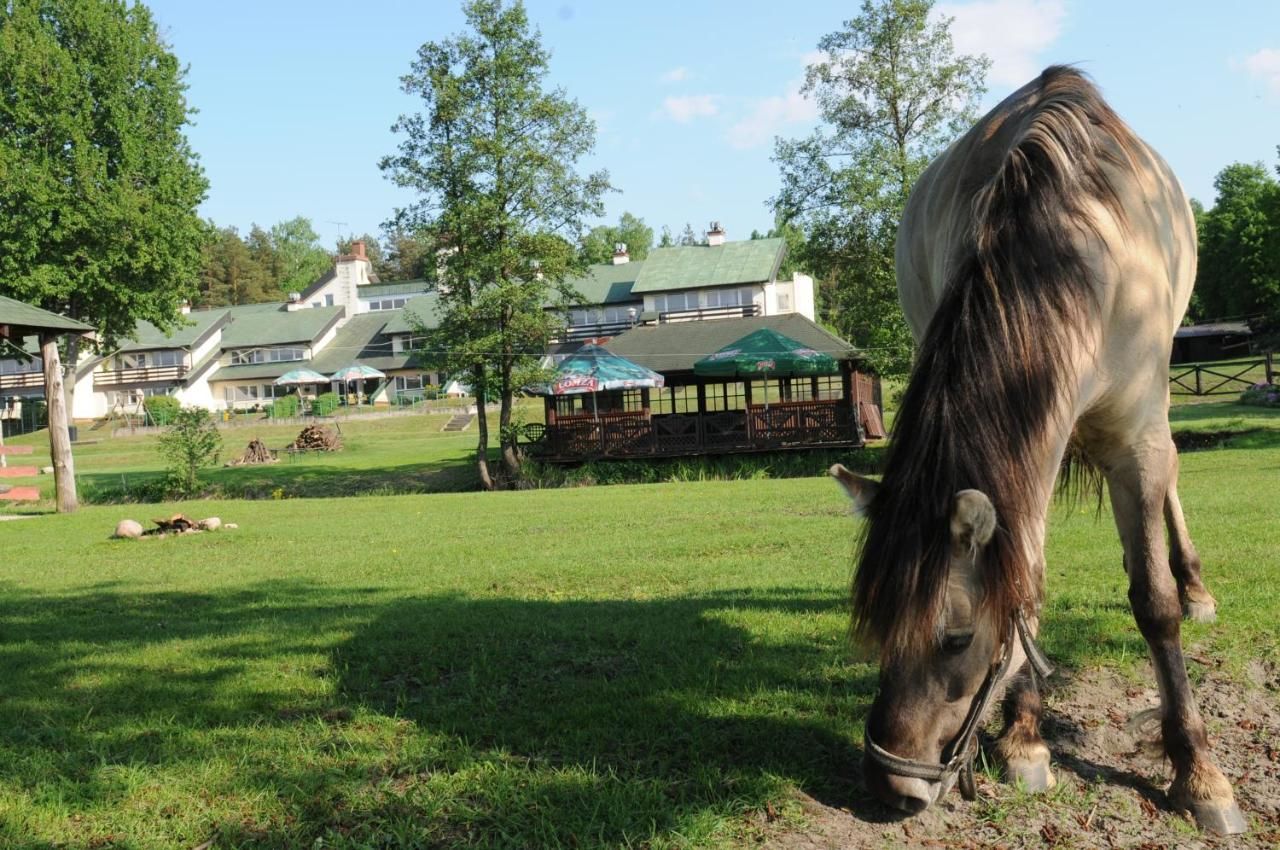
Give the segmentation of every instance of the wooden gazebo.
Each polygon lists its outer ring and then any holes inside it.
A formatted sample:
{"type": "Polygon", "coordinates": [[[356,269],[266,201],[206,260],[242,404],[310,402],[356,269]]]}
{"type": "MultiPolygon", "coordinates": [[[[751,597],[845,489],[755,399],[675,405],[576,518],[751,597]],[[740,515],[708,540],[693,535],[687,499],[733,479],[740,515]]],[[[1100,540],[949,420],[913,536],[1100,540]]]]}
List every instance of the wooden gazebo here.
{"type": "Polygon", "coordinates": [[[861,446],[868,437],[881,437],[878,380],[860,371],[857,349],[800,315],[789,315],[678,322],[638,326],[606,343],[607,350],[664,376],[663,388],[620,390],[587,395],[546,397],[545,431],[536,449],[543,459],[562,462],[615,458],[664,457],[861,446]],[[836,360],[836,375],[758,380],[706,377],[694,373],[696,361],[761,328],[770,328],[836,360]]]}
{"type": "Polygon", "coordinates": [[[69,419],[65,398],[58,344],[60,337],[70,334],[82,335],[93,331],[89,325],[0,295],[0,338],[20,348],[26,337],[35,336],[39,342],[48,415],[48,427],[55,482],[57,508],[59,512],[72,512],[78,507],[68,423],[69,419]]]}

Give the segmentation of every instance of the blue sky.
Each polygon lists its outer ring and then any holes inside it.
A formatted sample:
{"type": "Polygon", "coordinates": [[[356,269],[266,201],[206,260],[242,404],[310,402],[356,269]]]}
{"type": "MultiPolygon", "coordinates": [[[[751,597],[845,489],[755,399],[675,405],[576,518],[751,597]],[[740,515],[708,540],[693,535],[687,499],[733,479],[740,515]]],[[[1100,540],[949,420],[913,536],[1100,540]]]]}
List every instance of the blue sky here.
{"type": "MultiPolygon", "coordinates": [[[[589,166],[607,168],[618,190],[607,198],[607,220],[629,210],[654,227],[705,229],[708,220],[722,220],[732,240],[771,225],[766,201],[778,189],[778,172],[770,158],[774,136],[803,136],[814,126],[814,109],[797,91],[818,39],[856,11],[859,2],[652,2],[644,4],[528,0],[529,13],[552,53],[551,79],[587,108],[599,125],[597,152],[589,166]]],[[[416,104],[398,88],[419,44],[453,35],[464,26],[459,4],[451,0],[335,2],[153,0],[150,4],[166,39],[189,69],[189,102],[200,112],[188,134],[212,184],[201,213],[222,225],[271,224],[298,214],[310,218],[327,246],[341,233],[373,231],[409,198],[382,177],[376,162],[397,144],[389,126],[416,104]]],[[[984,0],[940,3],[937,10],[956,19],[953,33],[960,49],[993,57],[986,105],[990,106],[1051,62],[1074,62],[1094,76],[1117,111],[1169,161],[1191,195],[1211,205],[1213,176],[1235,160],[1276,164],[1280,136],[1280,1],[1242,0],[1219,4],[1134,0],[984,0]]]]}

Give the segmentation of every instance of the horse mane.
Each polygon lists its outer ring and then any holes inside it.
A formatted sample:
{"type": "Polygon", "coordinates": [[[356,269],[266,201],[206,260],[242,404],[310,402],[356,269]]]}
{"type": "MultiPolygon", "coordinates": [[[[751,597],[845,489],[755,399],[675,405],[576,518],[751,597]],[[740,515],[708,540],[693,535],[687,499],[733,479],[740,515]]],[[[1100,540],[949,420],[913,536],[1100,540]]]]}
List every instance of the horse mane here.
{"type": "Polygon", "coordinates": [[[985,551],[982,569],[982,604],[1006,630],[1013,610],[1039,602],[1042,582],[1024,544],[1041,500],[1037,453],[1069,382],[1087,320],[1097,312],[1096,294],[1087,258],[1079,248],[1082,234],[1098,233],[1088,209],[1100,202],[1123,228],[1126,217],[1104,165],[1129,171],[1138,142],[1088,79],[1073,68],[1056,66],[1046,69],[1025,99],[970,133],[998,134],[1002,120],[1012,136],[1003,155],[986,158],[995,167],[959,185],[972,202],[972,223],[964,243],[955,251],[941,299],[928,326],[896,419],[882,483],[868,509],[853,586],[854,634],[879,644],[884,656],[920,654],[935,644],[947,586],[951,545],[950,518],[956,492],[970,487],[984,492],[995,506],[999,527],[985,551]]]}

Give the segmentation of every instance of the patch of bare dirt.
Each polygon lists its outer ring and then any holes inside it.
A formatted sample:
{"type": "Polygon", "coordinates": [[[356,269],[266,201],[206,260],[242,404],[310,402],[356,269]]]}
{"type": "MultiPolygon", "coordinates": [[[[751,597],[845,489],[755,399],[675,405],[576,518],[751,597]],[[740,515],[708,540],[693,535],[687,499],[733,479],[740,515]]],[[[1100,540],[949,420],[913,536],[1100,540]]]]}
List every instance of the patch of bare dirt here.
{"type": "Polygon", "coordinates": [[[1160,725],[1148,712],[1160,703],[1149,665],[1138,679],[1129,680],[1108,669],[1094,668],[1077,672],[1070,680],[1061,672],[1047,697],[1042,730],[1052,753],[1058,787],[1040,796],[1026,795],[985,775],[978,776],[978,800],[967,804],[954,788],[942,802],[911,819],[897,819],[874,803],[852,799],[846,808],[832,807],[803,794],[797,799],[806,825],[800,829],[771,832],[762,844],[775,850],[827,850],[831,848],[1136,848],[1280,848],[1280,670],[1274,662],[1250,662],[1245,683],[1228,677],[1213,661],[1192,651],[1188,665],[1201,668],[1195,690],[1218,763],[1231,781],[1251,830],[1246,835],[1224,838],[1200,834],[1187,816],[1170,809],[1165,793],[1173,773],[1150,736],[1160,725]]]}

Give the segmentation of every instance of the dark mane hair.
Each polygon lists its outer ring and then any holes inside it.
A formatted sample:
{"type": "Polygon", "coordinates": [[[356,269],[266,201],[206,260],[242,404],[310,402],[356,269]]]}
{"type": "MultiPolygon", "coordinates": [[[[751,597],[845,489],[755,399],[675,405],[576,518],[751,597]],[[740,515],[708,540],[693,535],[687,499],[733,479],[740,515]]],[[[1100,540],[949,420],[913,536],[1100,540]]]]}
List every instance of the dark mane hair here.
{"type": "Polygon", "coordinates": [[[1123,226],[1125,217],[1103,165],[1129,170],[1137,140],[1082,73],[1067,67],[1050,67],[1027,98],[977,130],[996,136],[1001,120],[1013,137],[1002,154],[984,157],[992,170],[960,181],[974,212],[965,242],[953,254],[951,276],[928,327],[897,418],[881,487],[869,507],[853,587],[855,633],[879,643],[884,655],[921,653],[936,640],[936,628],[945,596],[951,543],[950,518],[956,492],[970,487],[984,492],[994,505],[1000,527],[984,552],[983,603],[1006,626],[1015,607],[1039,600],[1041,587],[1023,544],[1038,501],[1037,449],[1066,386],[1086,324],[1098,312],[1088,262],[1077,246],[1082,233],[1097,232],[1087,210],[1095,201],[1104,205],[1123,226]]]}

